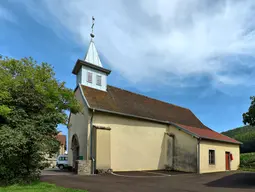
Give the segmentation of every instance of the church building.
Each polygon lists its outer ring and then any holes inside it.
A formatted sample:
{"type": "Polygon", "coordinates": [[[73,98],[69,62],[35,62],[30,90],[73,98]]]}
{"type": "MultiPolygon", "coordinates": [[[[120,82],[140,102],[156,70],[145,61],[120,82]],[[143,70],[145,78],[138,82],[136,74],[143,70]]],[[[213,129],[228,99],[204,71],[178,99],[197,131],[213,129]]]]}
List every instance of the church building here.
{"type": "Polygon", "coordinates": [[[179,171],[200,173],[226,171],[229,170],[237,170],[239,166],[240,156],[240,142],[216,132],[202,123],[190,109],[182,107],[112,86],[107,84],[107,77],[111,74],[111,70],[104,68],[101,61],[94,42],[94,35],[92,31],[90,42],[87,53],[84,59],[78,59],[74,67],[72,72],[76,77],[76,82],[75,95],[78,101],[82,104],[83,108],[82,112],[78,114],[70,114],[68,128],[68,157],[69,165],[75,168],[78,166],[78,162],[84,162],[91,166],[89,171],[93,174],[99,171],[110,170],[114,172],[121,171],[160,170],[166,169],[179,171]]]}

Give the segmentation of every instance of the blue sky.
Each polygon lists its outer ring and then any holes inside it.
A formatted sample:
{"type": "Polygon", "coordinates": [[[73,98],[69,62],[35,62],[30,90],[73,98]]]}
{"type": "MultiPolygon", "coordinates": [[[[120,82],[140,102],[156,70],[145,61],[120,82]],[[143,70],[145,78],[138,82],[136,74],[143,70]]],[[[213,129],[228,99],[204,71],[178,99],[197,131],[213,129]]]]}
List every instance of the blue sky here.
{"type": "MultiPolygon", "coordinates": [[[[200,120],[209,127],[219,132],[242,126],[242,113],[246,112],[250,104],[249,96],[255,95],[254,83],[255,71],[254,58],[255,42],[254,21],[249,19],[254,18],[254,2],[249,0],[240,2],[232,1],[214,1],[213,5],[208,2],[196,0],[188,1],[181,0],[177,1],[118,1],[110,0],[106,6],[101,0],[89,1],[76,0],[72,1],[46,0],[37,1],[27,0],[22,1],[14,0],[0,1],[0,54],[16,58],[31,56],[39,62],[44,61],[53,65],[58,80],[65,81],[67,86],[71,88],[75,88],[75,76],[71,73],[77,59],[83,59],[88,47],[92,14],[96,18],[95,31],[96,36],[95,43],[99,52],[104,67],[113,70],[108,79],[108,84],[191,109],[200,120]]],[[[58,126],[66,135],[68,129],[64,126],[58,126]]]]}

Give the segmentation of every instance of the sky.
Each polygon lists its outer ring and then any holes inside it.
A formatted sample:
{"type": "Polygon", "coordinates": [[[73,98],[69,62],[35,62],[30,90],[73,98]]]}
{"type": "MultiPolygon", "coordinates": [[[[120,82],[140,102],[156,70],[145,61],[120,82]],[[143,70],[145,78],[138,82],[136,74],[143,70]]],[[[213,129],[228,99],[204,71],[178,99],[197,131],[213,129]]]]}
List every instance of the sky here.
{"type": "MultiPolygon", "coordinates": [[[[255,67],[254,63],[255,45],[255,0],[215,0],[211,1],[197,0],[107,0],[76,0],[69,1],[59,0],[0,0],[0,54],[18,59],[31,56],[38,62],[46,62],[53,65],[57,80],[66,82],[67,87],[74,89],[76,85],[75,76],[71,73],[77,59],[84,59],[90,39],[91,25],[91,16],[95,17],[94,31],[95,35],[95,43],[104,67],[113,71],[108,78],[108,84],[124,89],[191,109],[194,114],[206,125],[216,131],[220,132],[235,128],[243,125],[242,114],[247,111],[250,104],[250,96],[255,95],[255,67]]],[[[57,128],[67,134],[67,128],[61,125],[57,128]]]]}

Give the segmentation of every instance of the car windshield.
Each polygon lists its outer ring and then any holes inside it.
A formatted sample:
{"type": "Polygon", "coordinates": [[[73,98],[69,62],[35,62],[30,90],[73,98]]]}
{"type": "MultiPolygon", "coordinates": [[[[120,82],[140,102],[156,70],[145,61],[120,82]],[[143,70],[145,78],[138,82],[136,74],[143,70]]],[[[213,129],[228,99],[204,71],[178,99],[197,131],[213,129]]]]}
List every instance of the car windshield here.
{"type": "Polygon", "coordinates": [[[58,160],[63,161],[67,161],[69,159],[66,157],[59,157],[58,160]]]}

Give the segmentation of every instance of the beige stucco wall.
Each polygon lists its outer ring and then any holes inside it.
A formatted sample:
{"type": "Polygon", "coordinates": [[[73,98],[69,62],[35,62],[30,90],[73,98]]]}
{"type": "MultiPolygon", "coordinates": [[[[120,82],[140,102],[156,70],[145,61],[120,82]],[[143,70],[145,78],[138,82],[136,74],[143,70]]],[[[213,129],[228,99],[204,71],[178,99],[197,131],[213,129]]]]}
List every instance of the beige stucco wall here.
{"type": "Polygon", "coordinates": [[[75,95],[79,102],[83,104],[83,108],[81,113],[75,114],[71,114],[70,120],[69,125],[70,123],[70,126],[68,130],[68,162],[70,166],[73,166],[73,156],[71,147],[72,143],[72,138],[74,134],[77,134],[79,143],[79,154],[81,157],[82,155],[84,159],[87,159],[87,146],[88,140],[87,142],[88,128],[88,120],[89,122],[88,115],[88,109],[86,104],[84,104],[81,93],[79,88],[78,88],[75,93],[75,95]]]}
{"type": "Polygon", "coordinates": [[[173,155],[174,161],[174,170],[189,172],[197,172],[197,139],[186,133],[182,131],[177,129],[176,127],[170,126],[167,133],[171,133],[175,135],[175,145],[174,143],[175,148],[174,157],[173,155]]]}
{"type": "Polygon", "coordinates": [[[151,170],[160,169],[164,168],[165,151],[162,150],[164,144],[163,142],[164,134],[166,130],[167,126],[162,124],[157,124],[149,122],[137,120],[138,119],[129,119],[124,117],[102,113],[97,112],[94,117],[93,121],[95,125],[99,125],[111,128],[111,168],[115,171],[145,170],[151,170]]]}
{"type": "Polygon", "coordinates": [[[178,170],[189,171],[196,171],[196,163],[194,166],[194,155],[196,155],[196,140],[189,135],[173,127],[168,128],[168,125],[162,124],[141,120],[128,118],[126,117],[114,115],[107,113],[102,113],[96,112],[94,116],[93,123],[95,125],[107,127],[111,128],[110,134],[111,136],[110,142],[111,148],[110,152],[111,154],[111,168],[115,171],[147,170],[164,169],[166,164],[168,163],[167,148],[168,137],[165,133],[169,131],[176,134],[176,138],[177,156],[175,157],[176,167],[178,170]],[[185,162],[190,164],[183,166],[185,162]]]}
{"type": "Polygon", "coordinates": [[[99,169],[107,170],[111,168],[111,130],[100,129],[96,129],[96,164],[96,168],[99,169]]]}
{"type": "Polygon", "coordinates": [[[240,162],[240,146],[235,144],[231,144],[220,142],[208,141],[202,140],[200,143],[200,173],[215,172],[225,171],[226,169],[225,156],[225,152],[229,152],[233,154],[233,159],[230,163],[230,169],[233,170],[237,170],[240,162]],[[209,151],[210,149],[215,150],[215,165],[209,165],[209,151]]]}

